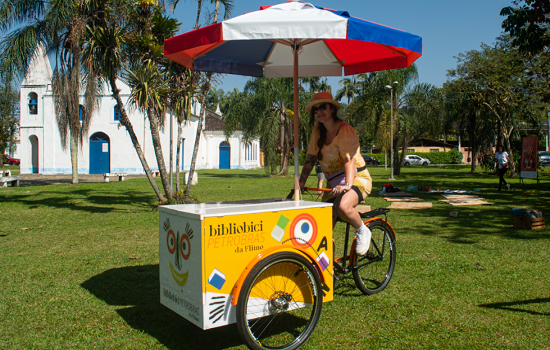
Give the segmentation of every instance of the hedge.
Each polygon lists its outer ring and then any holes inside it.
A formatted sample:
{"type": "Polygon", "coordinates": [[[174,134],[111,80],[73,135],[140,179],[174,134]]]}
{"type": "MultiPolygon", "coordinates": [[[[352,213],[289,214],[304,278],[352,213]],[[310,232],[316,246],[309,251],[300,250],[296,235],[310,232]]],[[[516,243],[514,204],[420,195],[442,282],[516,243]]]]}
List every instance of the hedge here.
{"type": "Polygon", "coordinates": [[[430,160],[430,164],[461,164],[463,155],[462,153],[456,150],[446,152],[434,152],[420,153],[422,152],[407,153],[407,155],[413,155],[411,154],[417,155],[423,158],[426,158],[430,160]]]}
{"type": "MultiPolygon", "coordinates": [[[[407,155],[417,155],[423,158],[426,158],[430,160],[430,164],[462,164],[462,153],[458,151],[454,150],[447,152],[415,152],[407,153],[407,155]]],[[[379,160],[380,160],[381,164],[384,164],[384,154],[382,153],[375,154],[369,153],[363,153],[379,160]]],[[[390,161],[388,157],[388,165],[390,161]]],[[[398,155],[401,156],[401,154],[398,155]]]]}
{"type": "MultiPolygon", "coordinates": [[[[461,164],[463,156],[461,152],[454,150],[447,152],[415,152],[407,153],[407,155],[417,155],[423,158],[426,158],[430,160],[430,164],[461,164]]],[[[361,153],[367,155],[379,160],[384,165],[384,154],[382,153],[372,154],[374,153],[361,153]]],[[[305,153],[300,153],[300,164],[303,165],[305,161],[306,155],[305,153]]],[[[291,160],[290,164],[293,165],[293,158],[291,155],[291,160]]],[[[388,155],[388,164],[390,163],[389,154],[388,155]]],[[[398,155],[401,156],[401,154],[398,155]]]]}

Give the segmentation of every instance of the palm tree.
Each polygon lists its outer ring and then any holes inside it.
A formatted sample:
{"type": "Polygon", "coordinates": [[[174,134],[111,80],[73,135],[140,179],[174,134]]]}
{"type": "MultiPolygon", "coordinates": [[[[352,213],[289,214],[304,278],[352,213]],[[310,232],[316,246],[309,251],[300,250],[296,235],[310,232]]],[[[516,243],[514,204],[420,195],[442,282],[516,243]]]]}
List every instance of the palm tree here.
{"type": "Polygon", "coordinates": [[[201,73],[190,70],[183,66],[172,61],[169,61],[167,71],[169,89],[169,110],[176,118],[178,125],[178,131],[176,157],[176,192],[180,193],[180,161],[181,157],[183,125],[189,122],[191,115],[191,106],[193,101],[193,97],[198,93],[197,88],[200,83],[201,73]]]}
{"type": "Polygon", "coordinates": [[[132,12],[132,31],[128,37],[129,57],[129,66],[126,73],[132,90],[129,102],[146,114],[149,122],[158,167],[167,200],[172,200],[173,194],[165,164],[160,138],[159,129],[164,127],[165,118],[169,95],[169,89],[167,83],[168,79],[164,68],[167,64],[163,54],[163,44],[165,39],[174,35],[179,25],[175,19],[171,19],[163,14],[161,8],[155,5],[157,1],[145,0],[134,1],[135,6],[132,12]]]}
{"type": "Polygon", "coordinates": [[[312,92],[317,92],[321,91],[320,88],[321,82],[320,84],[321,78],[319,77],[303,77],[299,79],[301,80],[300,81],[309,85],[309,91],[312,92]]]}
{"type": "Polygon", "coordinates": [[[37,43],[43,44],[49,52],[55,53],[56,63],[52,81],[56,118],[63,147],[70,146],[72,169],[72,183],[78,183],[78,149],[88,132],[93,112],[97,106],[98,90],[99,85],[96,76],[90,72],[81,76],[82,72],[88,69],[80,64],[85,26],[98,18],[101,14],[102,0],[82,0],[74,1],[52,0],[44,1],[14,0],[0,2],[0,30],[5,31],[15,28],[0,43],[0,70],[3,75],[20,78],[25,75],[32,59],[37,52],[37,43]],[[84,87],[85,107],[80,121],[79,95],[84,87]]]}
{"type": "MultiPolygon", "coordinates": [[[[195,140],[191,164],[188,176],[189,180],[186,187],[184,195],[185,197],[189,197],[193,177],[195,172],[196,160],[198,156],[200,141],[205,115],[206,101],[211,85],[211,80],[214,73],[206,73],[202,82],[200,90],[201,102],[200,100],[201,107],[195,140]]],[[[230,0],[226,1],[219,0],[215,0],[216,6],[218,8],[220,2],[223,3],[227,10],[232,4],[230,0]]],[[[199,21],[201,6],[201,0],[197,0],[199,4],[195,29],[199,29],[199,21]]],[[[217,11],[212,22],[217,23],[218,17],[217,11]]],[[[175,0],[176,5],[179,0],[175,0]]]]}
{"type": "Polygon", "coordinates": [[[319,85],[318,90],[319,91],[332,93],[332,88],[330,84],[328,83],[328,79],[326,78],[324,78],[319,85]]]}
{"type": "Polygon", "coordinates": [[[335,96],[335,99],[339,101],[340,100],[344,97],[346,97],[349,105],[351,99],[352,101],[354,97],[357,92],[357,82],[355,77],[351,78],[353,79],[347,78],[345,78],[340,81],[339,84],[342,88],[338,90],[335,96]]]}
{"type": "MultiPolygon", "coordinates": [[[[120,122],[127,130],[148,179],[160,202],[164,201],[164,197],[161,192],[154,178],[138,140],[120,95],[120,90],[117,85],[117,77],[121,72],[122,67],[125,62],[125,51],[127,28],[125,22],[127,18],[118,18],[111,16],[106,16],[103,22],[90,26],[86,27],[86,44],[84,48],[83,56],[86,63],[90,68],[108,82],[113,97],[116,101],[121,115],[120,122]]],[[[120,2],[114,1],[109,3],[108,14],[119,13],[123,13],[127,8],[120,2]],[[122,7],[115,7],[118,5],[122,7]]]]}

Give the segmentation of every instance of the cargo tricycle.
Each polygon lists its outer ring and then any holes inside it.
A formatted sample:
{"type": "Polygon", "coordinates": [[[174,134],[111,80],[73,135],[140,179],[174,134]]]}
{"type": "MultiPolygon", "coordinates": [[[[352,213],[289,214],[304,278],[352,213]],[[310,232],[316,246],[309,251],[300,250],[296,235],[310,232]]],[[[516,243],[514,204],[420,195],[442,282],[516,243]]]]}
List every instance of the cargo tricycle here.
{"type": "Polygon", "coordinates": [[[346,230],[344,253],[340,259],[334,259],[332,203],[275,199],[160,206],[159,210],[159,245],[160,299],[161,303],[204,330],[236,323],[240,334],[250,349],[297,349],[307,341],[318,323],[323,302],[332,301],[334,283],[339,275],[351,272],[358,287],[364,294],[373,294],[385,288],[391,279],[395,264],[395,233],[385,218],[374,217],[387,214],[387,208],[361,214],[374,234],[367,255],[356,256],[353,241],[348,254],[349,224],[346,230]]]}

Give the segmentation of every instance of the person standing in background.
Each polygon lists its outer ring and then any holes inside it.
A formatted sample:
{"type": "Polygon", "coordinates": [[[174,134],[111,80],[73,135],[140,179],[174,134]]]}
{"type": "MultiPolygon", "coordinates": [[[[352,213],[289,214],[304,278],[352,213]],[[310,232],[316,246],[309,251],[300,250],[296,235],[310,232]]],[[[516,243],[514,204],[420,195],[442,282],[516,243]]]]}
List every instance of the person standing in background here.
{"type": "Polygon", "coordinates": [[[508,164],[509,160],[508,153],[504,151],[504,147],[500,144],[497,148],[497,152],[495,155],[495,173],[497,173],[499,177],[499,184],[498,191],[501,191],[502,185],[503,184],[507,187],[508,191],[510,189],[510,185],[505,181],[504,176],[508,169],[508,164]]]}

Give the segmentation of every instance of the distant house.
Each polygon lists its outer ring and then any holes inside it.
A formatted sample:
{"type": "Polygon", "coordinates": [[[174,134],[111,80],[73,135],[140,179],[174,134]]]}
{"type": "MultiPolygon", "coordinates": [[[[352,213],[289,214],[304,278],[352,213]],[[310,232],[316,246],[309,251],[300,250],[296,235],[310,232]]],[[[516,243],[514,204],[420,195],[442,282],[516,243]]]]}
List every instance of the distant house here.
{"type": "MultiPolygon", "coordinates": [[[[419,138],[409,143],[411,144],[406,148],[406,153],[420,152],[424,153],[433,152],[446,152],[455,149],[456,151],[457,145],[452,144],[426,138],[419,138]]],[[[400,147],[400,152],[402,149],[400,147]]]]}
{"type": "MultiPolygon", "coordinates": [[[[49,60],[43,48],[39,46],[27,74],[21,84],[20,129],[19,133],[21,142],[18,151],[21,162],[20,170],[22,174],[34,173],[49,174],[71,174],[71,161],[69,148],[63,148],[58,129],[52,92],[52,71],[49,60]]],[[[107,86],[100,96],[99,106],[93,116],[89,132],[79,150],[78,161],[78,172],[82,174],[96,174],[112,172],[125,172],[131,174],[143,174],[144,171],[125,127],[119,123],[120,113],[107,86]]],[[[255,139],[248,145],[242,142],[242,132],[238,131],[227,139],[223,132],[225,123],[218,113],[207,110],[201,136],[200,145],[195,169],[248,169],[260,167],[260,156],[259,139],[255,139]]],[[[139,142],[145,154],[149,166],[153,171],[158,168],[151,138],[149,123],[141,112],[128,107],[126,109],[139,142]]],[[[192,106],[192,118],[184,127],[182,138],[181,170],[188,170],[191,163],[201,105],[196,101],[192,106]]],[[[171,116],[167,115],[166,124],[161,132],[162,148],[166,166],[169,167],[170,147],[169,121],[171,116]]],[[[122,100],[126,103],[130,95],[130,88],[123,80],[118,79],[117,83],[121,93],[122,100]]],[[[177,123],[174,119],[172,136],[173,142],[173,167],[175,172],[177,139],[177,123]]],[[[85,113],[83,105],[80,110],[85,113]]],[[[81,96],[81,104],[85,99],[81,96]]]]}

